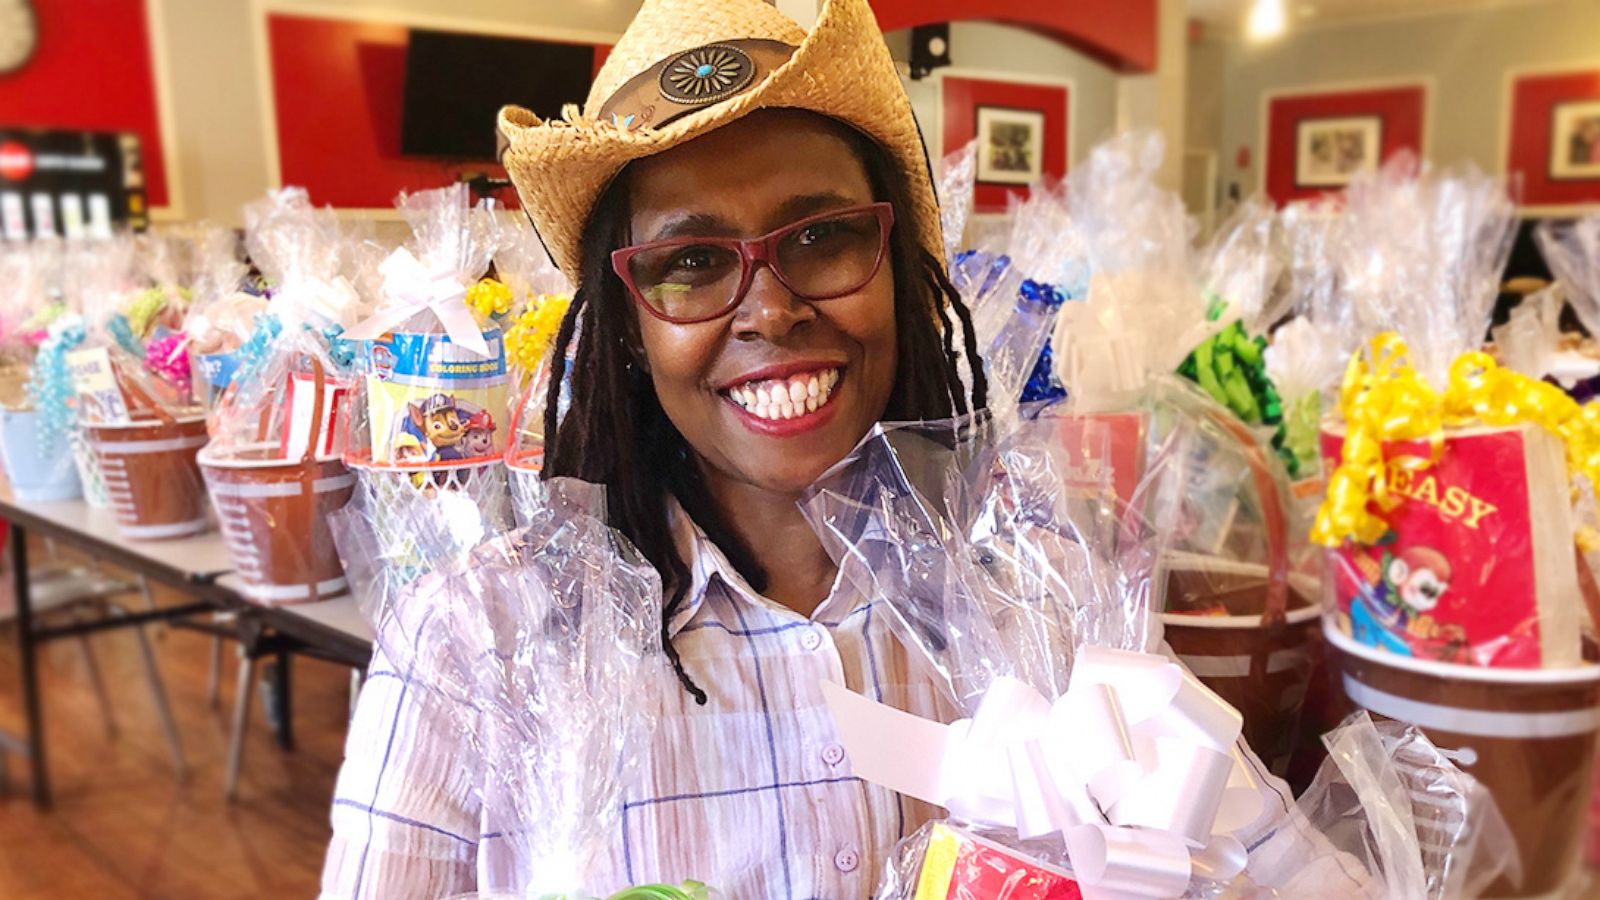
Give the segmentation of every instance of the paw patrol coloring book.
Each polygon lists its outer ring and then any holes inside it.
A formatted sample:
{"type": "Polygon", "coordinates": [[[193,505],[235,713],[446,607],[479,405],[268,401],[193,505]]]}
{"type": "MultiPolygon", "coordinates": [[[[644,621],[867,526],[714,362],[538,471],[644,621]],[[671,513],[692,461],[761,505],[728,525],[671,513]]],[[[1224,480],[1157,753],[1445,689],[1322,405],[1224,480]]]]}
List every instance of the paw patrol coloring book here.
{"type": "Polygon", "coordinates": [[[380,463],[416,464],[425,463],[453,464],[499,457],[505,440],[497,418],[505,409],[508,378],[500,331],[488,329],[482,336],[491,353],[485,357],[454,343],[443,333],[390,333],[368,345],[366,389],[373,461],[380,463]]]}

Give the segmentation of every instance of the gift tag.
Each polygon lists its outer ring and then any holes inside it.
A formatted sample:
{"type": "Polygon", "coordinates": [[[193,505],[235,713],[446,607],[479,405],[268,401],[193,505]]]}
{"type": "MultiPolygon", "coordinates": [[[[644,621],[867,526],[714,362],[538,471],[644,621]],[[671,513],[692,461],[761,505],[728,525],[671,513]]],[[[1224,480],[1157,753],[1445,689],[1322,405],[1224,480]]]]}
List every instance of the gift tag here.
{"type": "Polygon", "coordinates": [[[95,422],[130,422],[131,418],[126,401],[118,384],[107,350],[102,347],[75,350],[67,354],[66,359],[70,370],[80,421],[95,422]]]}

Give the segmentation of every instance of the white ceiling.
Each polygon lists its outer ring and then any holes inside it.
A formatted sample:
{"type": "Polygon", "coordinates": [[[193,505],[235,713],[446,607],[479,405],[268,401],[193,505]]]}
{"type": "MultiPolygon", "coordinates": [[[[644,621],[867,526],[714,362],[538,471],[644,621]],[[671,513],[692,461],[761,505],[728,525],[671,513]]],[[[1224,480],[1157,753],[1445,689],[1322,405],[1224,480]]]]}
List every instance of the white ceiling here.
{"type": "MultiPolygon", "coordinates": [[[[1394,18],[1528,4],[1546,0],[1286,0],[1291,28],[1297,23],[1314,24],[1335,24],[1355,21],[1394,18]]],[[[1241,28],[1254,0],[1189,0],[1190,17],[1221,28],[1241,28]]]]}

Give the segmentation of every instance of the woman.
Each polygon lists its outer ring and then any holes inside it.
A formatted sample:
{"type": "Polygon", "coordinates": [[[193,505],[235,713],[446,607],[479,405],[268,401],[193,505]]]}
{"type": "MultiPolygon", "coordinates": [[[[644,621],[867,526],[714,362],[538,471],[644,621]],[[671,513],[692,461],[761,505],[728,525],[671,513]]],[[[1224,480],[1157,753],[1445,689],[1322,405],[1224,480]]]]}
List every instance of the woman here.
{"type": "MultiPolygon", "coordinates": [[[[612,52],[583,111],[549,123],[514,108],[503,112],[504,161],[547,248],[578,289],[557,343],[547,423],[546,472],[606,485],[612,521],[661,573],[666,593],[661,629],[671,665],[641,783],[625,799],[609,858],[587,876],[594,891],[643,882],[702,879],[734,898],[869,897],[894,844],[936,811],[854,778],[824,705],[819,685],[829,679],[921,716],[949,716],[887,628],[884,611],[846,586],[797,508],[798,495],[881,420],[941,418],[984,406],[984,385],[967,313],[944,274],[938,213],[916,124],[866,0],[830,0],[809,36],[760,0],[649,0],[612,52]],[[560,363],[573,346],[569,404],[558,416],[560,363]],[[963,387],[958,344],[975,378],[963,387]]],[[[335,834],[324,877],[324,897],[434,897],[472,886],[520,887],[526,874],[510,872],[452,752],[432,748],[447,719],[385,671],[381,653],[359,704],[333,811],[335,834]]]]}

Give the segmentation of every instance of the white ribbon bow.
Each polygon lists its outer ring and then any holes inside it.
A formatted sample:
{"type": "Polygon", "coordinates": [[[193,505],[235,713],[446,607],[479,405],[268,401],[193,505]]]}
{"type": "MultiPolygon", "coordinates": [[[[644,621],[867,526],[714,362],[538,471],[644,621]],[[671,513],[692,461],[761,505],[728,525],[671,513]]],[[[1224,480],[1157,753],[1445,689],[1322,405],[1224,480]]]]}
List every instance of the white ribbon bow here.
{"type": "Polygon", "coordinates": [[[341,276],[330,280],[306,279],[289,281],[273,293],[271,307],[285,325],[292,327],[309,324],[325,327],[331,323],[350,330],[355,311],[360,308],[360,297],[348,280],[341,276]]]}
{"type": "Polygon", "coordinates": [[[1079,886],[1087,898],[1181,898],[1194,875],[1225,883],[1243,870],[1248,853],[1231,833],[1255,821],[1262,809],[1257,785],[1235,747],[1243,723],[1240,714],[1181,667],[1158,655],[1086,647],[1079,649],[1067,693],[1052,702],[1021,681],[1002,676],[989,687],[974,717],[945,726],[878,704],[833,683],[823,689],[856,776],[947,808],[954,815],[978,823],[1015,828],[1023,839],[1061,833],[1079,886]]]}
{"type": "Polygon", "coordinates": [[[436,315],[452,342],[486,358],[490,353],[472,312],[463,302],[467,289],[460,281],[458,272],[447,268],[431,268],[418,259],[406,248],[397,248],[380,266],[386,303],[370,317],[344,333],[348,340],[375,340],[420,312],[430,310],[436,315]]]}

